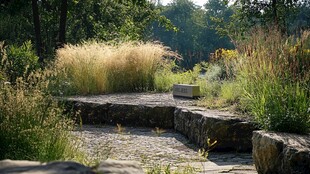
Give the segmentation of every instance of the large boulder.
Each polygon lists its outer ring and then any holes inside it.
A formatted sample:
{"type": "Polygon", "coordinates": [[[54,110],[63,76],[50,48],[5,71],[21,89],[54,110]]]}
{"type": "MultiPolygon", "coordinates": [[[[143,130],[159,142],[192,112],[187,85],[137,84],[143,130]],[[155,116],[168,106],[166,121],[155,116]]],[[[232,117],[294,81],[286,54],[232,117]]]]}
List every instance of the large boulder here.
{"type": "Polygon", "coordinates": [[[252,138],[253,144],[253,159],[258,173],[265,174],[272,173],[276,173],[283,174],[281,173],[290,174],[306,174],[310,173],[310,135],[300,135],[285,133],[280,133],[261,131],[255,131],[252,138]]]}

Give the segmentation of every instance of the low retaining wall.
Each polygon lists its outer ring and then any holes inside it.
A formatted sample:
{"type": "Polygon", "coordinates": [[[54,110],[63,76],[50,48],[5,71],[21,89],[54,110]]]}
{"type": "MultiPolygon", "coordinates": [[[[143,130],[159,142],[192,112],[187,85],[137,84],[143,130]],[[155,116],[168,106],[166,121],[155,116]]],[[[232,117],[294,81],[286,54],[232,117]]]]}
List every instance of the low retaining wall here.
{"type": "Polygon", "coordinates": [[[174,126],[173,112],[174,114],[175,107],[167,106],[168,107],[160,106],[134,105],[124,104],[98,103],[92,103],[77,101],[66,101],[65,103],[67,110],[71,110],[76,114],[78,123],[80,121],[84,124],[111,124],[113,125],[120,124],[124,126],[135,126],[154,127],[167,128],[172,129],[174,126]]]}
{"type": "Polygon", "coordinates": [[[207,148],[208,144],[206,143],[209,137],[211,141],[218,140],[214,150],[219,151],[251,152],[252,148],[251,138],[253,130],[256,130],[255,126],[250,122],[243,118],[226,112],[213,111],[191,106],[193,100],[173,98],[171,94],[124,94],[122,95],[108,95],[88,97],[72,97],[65,100],[66,107],[70,110],[79,113],[81,119],[83,124],[110,124],[114,125],[119,124],[127,126],[156,127],[174,129],[187,137],[199,146],[207,148]]]}
{"type": "Polygon", "coordinates": [[[188,137],[192,141],[199,145],[201,147],[208,148],[208,139],[209,137],[212,144],[216,139],[217,143],[213,150],[220,151],[228,151],[247,152],[251,152],[252,148],[252,143],[251,139],[253,131],[258,129],[253,124],[242,119],[231,115],[232,114],[226,113],[224,116],[222,112],[198,110],[185,108],[177,108],[174,115],[174,124],[175,129],[188,137]]]}

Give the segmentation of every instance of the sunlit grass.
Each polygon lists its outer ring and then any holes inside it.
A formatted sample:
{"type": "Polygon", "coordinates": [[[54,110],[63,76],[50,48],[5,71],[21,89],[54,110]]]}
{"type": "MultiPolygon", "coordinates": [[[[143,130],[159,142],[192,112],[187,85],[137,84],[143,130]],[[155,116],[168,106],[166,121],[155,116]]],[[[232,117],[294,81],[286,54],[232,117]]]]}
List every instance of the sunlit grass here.
{"type": "Polygon", "coordinates": [[[57,51],[57,69],[63,70],[63,80],[68,82],[72,92],[78,94],[99,94],[115,92],[132,92],[154,90],[155,86],[155,74],[159,67],[166,63],[165,58],[174,57],[179,57],[176,53],[171,52],[168,48],[160,44],[150,43],[135,43],[137,42],[121,43],[116,45],[94,42],[86,42],[79,45],[66,45],[64,48],[57,51]]]}
{"type": "MultiPolygon", "coordinates": [[[[74,125],[73,121],[64,115],[62,107],[49,95],[43,92],[44,90],[40,87],[41,85],[36,86],[32,83],[29,87],[29,80],[27,83],[19,79],[14,86],[2,83],[0,87],[0,159],[31,160],[45,161],[60,160],[68,160],[66,159],[82,161],[83,153],[79,152],[75,147],[74,139],[71,136],[69,131],[73,130],[74,125]]],[[[37,75],[36,78],[40,78],[37,75]]]]}
{"type": "Polygon", "coordinates": [[[249,42],[245,42],[239,49],[244,51],[238,65],[238,78],[244,89],[243,102],[250,111],[257,121],[264,129],[268,130],[298,133],[306,133],[310,131],[310,114],[309,110],[310,106],[310,55],[307,51],[310,41],[309,32],[305,32],[301,37],[285,37],[280,32],[272,30],[266,33],[262,30],[257,30],[255,35],[251,35],[249,42]]]}

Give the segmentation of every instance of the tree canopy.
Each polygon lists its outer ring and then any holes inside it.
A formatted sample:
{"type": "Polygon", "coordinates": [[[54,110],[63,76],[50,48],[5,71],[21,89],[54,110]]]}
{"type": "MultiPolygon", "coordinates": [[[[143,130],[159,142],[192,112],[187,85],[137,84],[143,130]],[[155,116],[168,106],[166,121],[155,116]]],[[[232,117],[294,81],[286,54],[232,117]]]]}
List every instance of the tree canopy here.
{"type": "Polygon", "coordinates": [[[304,0],[237,0],[233,1],[227,0],[208,0],[203,7],[197,6],[190,0],[174,0],[169,4],[165,6],[161,5],[160,1],[136,0],[55,0],[33,0],[29,1],[19,0],[0,0],[0,40],[4,41],[8,44],[15,44],[20,45],[30,39],[36,46],[36,50],[40,59],[52,57],[55,50],[66,43],[70,43],[74,44],[93,39],[106,41],[135,40],[158,40],[180,53],[183,57],[183,61],[179,64],[186,68],[190,68],[197,62],[208,60],[209,54],[220,48],[233,48],[232,42],[237,41],[242,33],[249,31],[250,27],[257,26],[268,27],[273,26],[288,34],[298,32],[302,30],[309,29],[310,23],[310,1],[304,0]]]}

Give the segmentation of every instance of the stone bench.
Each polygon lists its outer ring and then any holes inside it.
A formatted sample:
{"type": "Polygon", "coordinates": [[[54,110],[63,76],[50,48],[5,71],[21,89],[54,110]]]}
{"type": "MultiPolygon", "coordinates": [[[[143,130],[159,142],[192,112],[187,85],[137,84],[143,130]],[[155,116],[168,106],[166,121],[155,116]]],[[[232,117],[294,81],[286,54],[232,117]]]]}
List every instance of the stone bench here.
{"type": "Polygon", "coordinates": [[[200,87],[197,85],[180,84],[174,84],[173,87],[173,96],[179,97],[196,98],[200,96],[200,87]]]}

